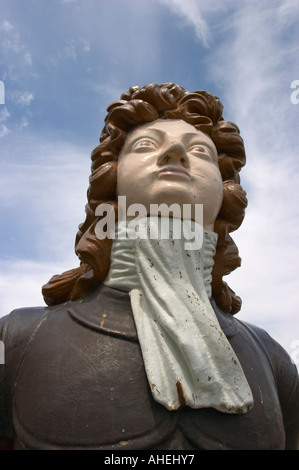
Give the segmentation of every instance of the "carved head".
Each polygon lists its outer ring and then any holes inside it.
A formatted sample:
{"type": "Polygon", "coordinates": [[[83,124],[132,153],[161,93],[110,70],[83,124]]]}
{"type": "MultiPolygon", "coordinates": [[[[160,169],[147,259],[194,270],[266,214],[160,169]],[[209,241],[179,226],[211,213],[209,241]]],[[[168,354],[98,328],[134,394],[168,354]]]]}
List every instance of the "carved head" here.
{"type": "MultiPolygon", "coordinates": [[[[133,86],[120,99],[110,104],[100,139],[100,144],[91,154],[92,164],[86,206],[86,219],[79,227],[74,248],[80,260],[80,266],[53,278],[42,288],[45,301],[50,305],[82,298],[106,278],[109,270],[112,239],[99,240],[95,234],[95,227],[98,221],[95,212],[98,205],[104,202],[113,204],[117,211],[117,195],[141,194],[142,186],[147,199],[158,203],[174,201],[174,187],[178,200],[185,202],[195,201],[204,204],[204,225],[218,234],[218,240],[213,271],[212,294],[218,306],[227,312],[234,313],[240,310],[241,300],[221,278],[240,266],[238,251],[230,235],[242,222],[247,204],[246,194],[240,185],[239,172],[245,163],[245,152],[242,138],[236,125],[223,119],[221,102],[217,97],[204,91],[189,92],[174,83],[152,84],[143,87],[133,86]],[[142,159],[155,154],[155,171],[150,172],[148,166],[142,165],[142,159]],[[211,176],[209,185],[204,181],[203,174],[211,176]],[[180,174],[174,177],[178,162],[180,166],[180,174]],[[166,159],[171,176],[165,171],[166,159]],[[187,139],[190,151],[185,153],[187,139]]],[[[146,203],[145,199],[127,202],[146,203]]]]}

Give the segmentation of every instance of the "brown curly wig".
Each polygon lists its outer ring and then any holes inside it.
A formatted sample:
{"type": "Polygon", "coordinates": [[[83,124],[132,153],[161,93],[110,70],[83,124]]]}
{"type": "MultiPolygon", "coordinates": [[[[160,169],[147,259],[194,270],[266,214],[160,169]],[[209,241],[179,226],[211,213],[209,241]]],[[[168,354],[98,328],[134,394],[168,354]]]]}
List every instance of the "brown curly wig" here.
{"type": "Polygon", "coordinates": [[[112,240],[108,239],[100,240],[95,236],[95,227],[99,219],[95,215],[96,206],[104,202],[113,204],[117,210],[116,196],[117,164],[118,156],[128,134],[135,126],[161,119],[181,119],[210,136],[218,151],[218,162],[223,181],[223,202],[213,229],[219,234],[213,271],[212,294],[218,306],[226,312],[234,314],[241,309],[241,301],[222,278],[241,265],[237,247],[229,234],[238,228],[242,222],[247,204],[246,194],[240,185],[239,172],[244,165],[246,159],[244,145],[238,128],[234,123],[224,120],[222,116],[223,107],[218,97],[204,91],[189,92],[180,86],[173,83],[150,84],[143,87],[133,86],[116,101],[109,105],[104,127],[100,139],[100,145],[95,148],[91,155],[92,164],[87,195],[86,216],[85,221],[79,227],[75,243],[75,251],[80,260],[80,266],[53,277],[41,290],[47,305],[55,305],[70,300],[81,299],[92,289],[104,281],[109,271],[112,240]]]}

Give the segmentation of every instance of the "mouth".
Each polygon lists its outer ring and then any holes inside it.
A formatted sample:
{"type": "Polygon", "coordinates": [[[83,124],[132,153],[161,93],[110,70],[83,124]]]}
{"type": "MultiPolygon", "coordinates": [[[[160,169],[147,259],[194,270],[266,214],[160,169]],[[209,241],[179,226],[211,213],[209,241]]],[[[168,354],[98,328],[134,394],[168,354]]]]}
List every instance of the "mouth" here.
{"type": "Polygon", "coordinates": [[[160,178],[164,178],[177,179],[190,181],[191,177],[189,172],[183,168],[177,167],[169,167],[171,166],[164,168],[158,172],[158,177],[160,178]]]}

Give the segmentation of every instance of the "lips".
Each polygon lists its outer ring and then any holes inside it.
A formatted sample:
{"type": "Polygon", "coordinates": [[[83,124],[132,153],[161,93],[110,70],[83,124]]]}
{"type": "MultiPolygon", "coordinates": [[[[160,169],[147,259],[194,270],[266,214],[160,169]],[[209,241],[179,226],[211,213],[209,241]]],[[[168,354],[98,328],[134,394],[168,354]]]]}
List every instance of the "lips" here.
{"type": "Polygon", "coordinates": [[[158,176],[161,177],[166,177],[178,179],[190,180],[190,173],[186,170],[183,168],[171,166],[169,166],[164,168],[158,172],[158,176]]]}

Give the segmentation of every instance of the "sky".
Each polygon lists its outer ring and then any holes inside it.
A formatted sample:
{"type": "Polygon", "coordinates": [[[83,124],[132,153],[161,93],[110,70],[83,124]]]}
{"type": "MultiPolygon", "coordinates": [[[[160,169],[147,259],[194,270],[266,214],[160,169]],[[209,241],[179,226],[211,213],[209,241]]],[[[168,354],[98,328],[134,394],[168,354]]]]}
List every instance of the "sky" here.
{"type": "Polygon", "coordinates": [[[232,236],[239,249],[243,265],[224,279],[242,299],[242,310],[236,315],[240,319],[262,327],[290,353],[295,363],[299,366],[299,265],[298,261],[299,201],[298,159],[299,139],[299,0],[6,0],[0,0],[0,195],[0,317],[16,308],[44,305],[40,289],[53,275],[78,266],[78,260],[74,252],[74,241],[78,226],[84,220],[91,152],[97,145],[104,122],[107,106],[131,86],[152,83],[175,82],[190,91],[205,90],[219,96],[224,106],[224,118],[237,124],[245,143],[247,163],[241,173],[241,183],[247,193],[249,203],[243,224],[232,236]]]}

